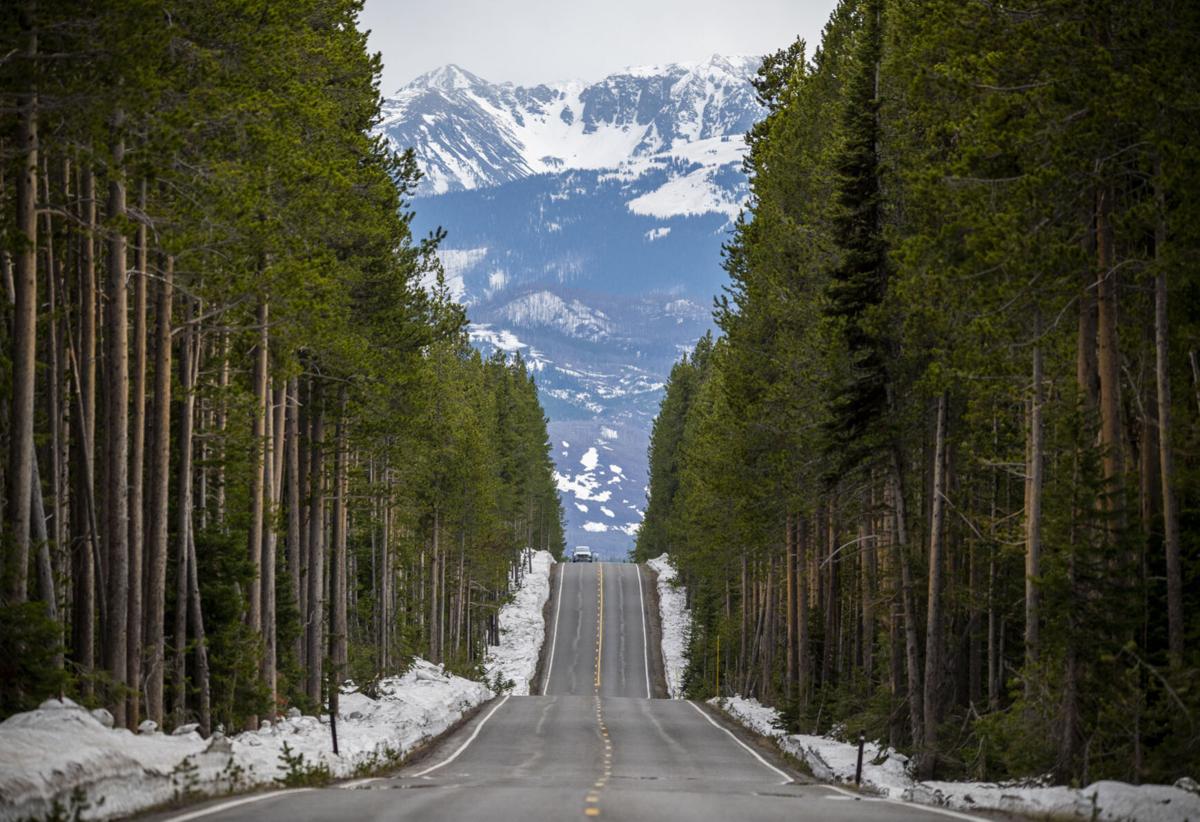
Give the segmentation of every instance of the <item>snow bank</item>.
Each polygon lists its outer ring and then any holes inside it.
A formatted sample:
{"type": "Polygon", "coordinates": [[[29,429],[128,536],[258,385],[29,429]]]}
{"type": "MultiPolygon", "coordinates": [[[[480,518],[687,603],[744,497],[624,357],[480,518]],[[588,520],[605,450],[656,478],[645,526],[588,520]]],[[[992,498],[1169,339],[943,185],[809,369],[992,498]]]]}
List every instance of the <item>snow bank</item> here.
{"type": "Polygon", "coordinates": [[[681,698],[683,693],[683,677],[687,662],[686,654],[691,628],[691,616],[686,604],[686,592],[675,584],[677,570],[671,565],[667,553],[648,561],[647,565],[656,571],[662,640],[661,645],[668,690],[671,698],[681,698]]]}
{"type": "Polygon", "coordinates": [[[530,682],[535,678],[538,660],[545,635],[544,606],[549,596],[550,567],[556,562],[548,551],[539,550],[532,554],[532,571],[526,573],[512,601],[502,608],[499,615],[500,645],[489,648],[485,664],[488,681],[513,682],[512,694],[529,695],[530,682]]]}
{"type": "MultiPolygon", "coordinates": [[[[916,781],[907,772],[908,757],[875,742],[864,745],[862,784],[866,789],[893,800],[917,802],[962,811],[997,811],[1034,816],[1149,822],[1197,822],[1200,818],[1200,787],[1192,780],[1181,780],[1175,785],[1134,785],[1110,781],[1097,782],[1081,789],[1058,786],[1046,787],[1015,783],[996,783],[916,781]]],[[[853,783],[857,762],[857,746],[825,737],[783,732],[777,711],[754,700],[736,696],[709,701],[755,732],[774,738],[781,749],[807,763],[816,778],[832,782],[853,783]]]]}
{"type": "Polygon", "coordinates": [[[0,724],[0,821],[54,816],[54,810],[81,810],[87,819],[104,819],[127,815],[162,803],[195,795],[209,795],[273,784],[289,770],[280,757],[285,743],[293,757],[303,755],[305,767],[326,767],[333,777],[345,777],[408,752],[423,741],[444,732],[470,710],[494,695],[485,685],[448,674],[439,666],[417,659],[406,674],[378,682],[378,699],[346,688],[340,700],[338,728],[340,756],[332,755],[328,717],[291,716],[228,739],[218,734],[206,741],[189,725],[170,736],[155,731],[136,735],[127,730],[107,728],[104,711],[89,712],[70,700],[48,700],[36,710],[12,716],[0,724]]]}

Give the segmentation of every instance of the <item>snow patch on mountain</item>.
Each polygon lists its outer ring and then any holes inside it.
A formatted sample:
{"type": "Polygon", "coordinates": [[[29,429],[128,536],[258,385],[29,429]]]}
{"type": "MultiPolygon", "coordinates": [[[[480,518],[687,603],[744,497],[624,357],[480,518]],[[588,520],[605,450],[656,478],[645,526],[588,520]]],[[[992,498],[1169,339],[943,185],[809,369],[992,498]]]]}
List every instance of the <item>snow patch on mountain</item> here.
{"type": "Polygon", "coordinates": [[[577,299],[566,301],[550,291],[542,290],[519,296],[494,312],[499,316],[516,325],[526,327],[543,327],[552,328],[572,337],[593,341],[603,340],[613,331],[613,324],[604,312],[590,308],[577,299]]]}
{"type": "Polygon", "coordinates": [[[675,177],[655,190],[628,201],[627,208],[634,214],[663,218],[681,215],[692,216],[715,212],[725,214],[731,219],[736,218],[742,205],[733,198],[727,190],[713,181],[714,168],[703,168],[687,174],[675,177]]]}
{"type": "Polygon", "coordinates": [[[490,324],[469,324],[468,329],[469,338],[476,343],[485,343],[506,352],[515,352],[528,347],[512,332],[506,329],[493,330],[490,324]]]}

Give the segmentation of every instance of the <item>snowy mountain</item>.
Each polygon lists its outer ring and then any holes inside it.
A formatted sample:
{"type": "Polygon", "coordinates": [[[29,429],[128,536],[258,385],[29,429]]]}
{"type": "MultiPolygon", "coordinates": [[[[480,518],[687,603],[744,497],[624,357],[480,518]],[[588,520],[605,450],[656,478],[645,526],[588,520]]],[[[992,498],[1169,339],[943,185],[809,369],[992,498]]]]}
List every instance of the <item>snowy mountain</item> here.
{"type": "Polygon", "coordinates": [[[715,56],[704,62],[624,69],[594,84],[566,83],[527,87],[490,83],[457,66],[446,66],[414,79],[387,102],[380,130],[396,148],[412,147],[426,176],[418,192],[414,229],[421,234],[440,226],[450,232],[439,254],[451,293],[468,307],[473,342],[483,349],[519,352],[535,372],[548,415],[568,524],[568,544],[590,544],[601,556],[621,557],[631,548],[644,511],[649,431],[671,364],[711,326],[711,299],[727,280],[720,266],[721,247],[748,191],[741,167],[745,131],[762,115],[750,82],[759,60],[715,56]]]}
{"type": "MultiPolygon", "coordinates": [[[[415,78],[386,103],[380,130],[397,147],[414,147],[426,178],[419,193],[427,195],[493,186],[535,175],[572,170],[610,169],[624,176],[644,174],[653,167],[678,162],[710,169],[738,161],[742,148],[741,136],[760,114],[749,80],[757,67],[757,58],[726,58],[716,55],[702,63],[630,68],[590,85],[576,82],[528,87],[490,83],[452,64],[415,78]]],[[[665,202],[649,200],[631,208],[639,213],[662,213],[665,202]]],[[[693,191],[703,188],[704,177],[693,177],[685,186],[693,191]]],[[[725,201],[723,211],[737,205],[725,201]]]]}

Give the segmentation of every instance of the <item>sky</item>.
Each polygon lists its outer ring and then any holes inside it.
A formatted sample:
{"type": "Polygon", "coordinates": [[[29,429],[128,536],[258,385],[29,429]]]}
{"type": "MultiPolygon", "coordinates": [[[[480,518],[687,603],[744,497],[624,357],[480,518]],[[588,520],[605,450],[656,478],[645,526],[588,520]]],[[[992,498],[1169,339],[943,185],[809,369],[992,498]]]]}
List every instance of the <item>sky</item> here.
{"type": "Polygon", "coordinates": [[[382,92],[387,96],[418,75],[451,62],[487,80],[528,85],[569,80],[595,81],[626,66],[703,60],[715,53],[726,55],[757,55],[775,51],[799,35],[815,45],[836,0],[535,0],[427,0],[417,3],[400,0],[367,0],[359,26],[371,30],[370,48],[383,54],[382,92]]]}

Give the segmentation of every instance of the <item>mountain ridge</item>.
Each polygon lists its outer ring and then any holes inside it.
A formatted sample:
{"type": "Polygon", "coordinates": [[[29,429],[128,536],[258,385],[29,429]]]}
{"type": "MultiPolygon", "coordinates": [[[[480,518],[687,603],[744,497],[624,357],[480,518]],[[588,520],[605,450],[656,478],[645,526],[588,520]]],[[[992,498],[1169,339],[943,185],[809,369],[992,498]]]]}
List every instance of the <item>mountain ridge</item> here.
{"type": "Polygon", "coordinates": [[[569,542],[591,545],[601,556],[622,557],[632,545],[645,508],[649,430],[671,367],[712,326],[711,300],[725,282],[720,249],[749,192],[741,164],[746,148],[742,134],[763,114],[751,82],[758,60],[715,56],[702,61],[625,68],[594,83],[572,82],[523,86],[491,83],[456,64],[439,67],[414,79],[388,101],[380,131],[395,148],[412,147],[427,178],[417,192],[413,227],[419,234],[444,226],[449,232],[439,254],[449,292],[467,307],[471,342],[485,352],[521,353],[536,381],[547,414],[569,542]]]}
{"type": "MultiPolygon", "coordinates": [[[[426,177],[417,193],[424,196],[499,185],[524,177],[573,169],[617,169],[658,156],[698,160],[688,147],[694,143],[742,134],[760,111],[749,80],[757,66],[756,58],[713,56],[706,61],[626,68],[589,85],[578,81],[530,86],[490,82],[452,63],[416,77],[384,102],[384,115],[377,129],[396,147],[413,146],[426,177]]],[[[727,151],[721,162],[736,159],[727,151]]]]}

